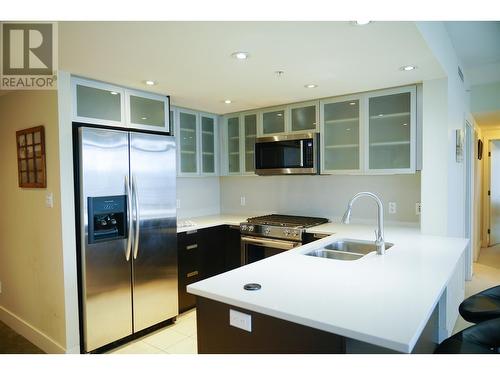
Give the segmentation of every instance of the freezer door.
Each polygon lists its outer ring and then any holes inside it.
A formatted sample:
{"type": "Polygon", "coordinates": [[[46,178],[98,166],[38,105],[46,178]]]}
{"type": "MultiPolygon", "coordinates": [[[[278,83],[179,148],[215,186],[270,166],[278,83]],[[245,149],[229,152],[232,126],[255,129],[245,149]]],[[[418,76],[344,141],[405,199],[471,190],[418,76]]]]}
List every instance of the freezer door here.
{"type": "Polygon", "coordinates": [[[126,336],[132,334],[131,273],[131,261],[126,260],[128,229],[120,228],[121,233],[114,235],[112,230],[108,230],[114,220],[125,220],[125,228],[127,223],[127,203],[125,182],[129,174],[129,152],[127,132],[88,128],[79,128],[79,172],[80,190],[81,254],[82,315],[84,342],[84,350],[88,352],[126,336]],[[116,218],[102,213],[117,211],[116,218]],[[119,210],[125,210],[125,215],[119,216],[119,210]],[[89,219],[91,223],[91,235],[89,238],[89,219]],[[107,224],[101,224],[103,220],[108,220],[107,224]],[[89,201],[91,213],[89,217],[89,201]],[[93,232],[100,234],[94,236],[93,232]]]}
{"type": "Polygon", "coordinates": [[[173,137],[159,135],[131,132],[130,137],[130,156],[132,187],[134,226],[135,230],[133,249],[133,288],[134,330],[136,332],[178,315],[177,272],[176,226],[176,181],[175,158],[175,141],[173,137]]]}

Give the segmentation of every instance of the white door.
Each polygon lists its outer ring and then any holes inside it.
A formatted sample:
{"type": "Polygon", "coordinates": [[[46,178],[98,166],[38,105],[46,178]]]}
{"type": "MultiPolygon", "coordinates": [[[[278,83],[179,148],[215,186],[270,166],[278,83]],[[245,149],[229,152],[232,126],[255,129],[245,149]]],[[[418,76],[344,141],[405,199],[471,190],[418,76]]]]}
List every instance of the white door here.
{"type": "Polygon", "coordinates": [[[489,245],[491,246],[500,243],[500,140],[490,141],[490,150],[491,154],[490,163],[490,235],[489,245]]]}

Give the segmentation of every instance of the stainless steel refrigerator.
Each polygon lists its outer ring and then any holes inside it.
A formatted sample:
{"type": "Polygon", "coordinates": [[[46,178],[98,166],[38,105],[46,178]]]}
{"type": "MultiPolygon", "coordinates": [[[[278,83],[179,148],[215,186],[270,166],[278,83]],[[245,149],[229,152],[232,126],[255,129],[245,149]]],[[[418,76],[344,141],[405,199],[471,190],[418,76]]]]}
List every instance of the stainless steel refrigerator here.
{"type": "Polygon", "coordinates": [[[176,198],[175,141],[171,136],[130,131],[112,130],[81,126],[78,130],[78,178],[80,233],[80,299],[82,342],[84,352],[89,352],[174,317],[178,314],[176,239],[176,198]]]}

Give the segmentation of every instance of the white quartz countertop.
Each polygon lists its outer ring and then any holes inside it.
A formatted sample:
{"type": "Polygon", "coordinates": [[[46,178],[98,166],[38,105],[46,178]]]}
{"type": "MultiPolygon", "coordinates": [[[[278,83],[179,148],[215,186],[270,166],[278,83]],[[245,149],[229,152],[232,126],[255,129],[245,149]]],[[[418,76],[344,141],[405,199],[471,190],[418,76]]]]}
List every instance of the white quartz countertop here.
{"type": "Polygon", "coordinates": [[[306,256],[305,253],[342,238],[374,240],[374,225],[345,225],[330,223],[313,228],[310,232],[335,234],[309,244],[190,285],[186,288],[190,293],[242,308],[398,351],[407,353],[411,352],[441,296],[467,243],[467,239],[422,235],[417,227],[385,227],[385,240],[395,244],[381,257],[374,252],[354,261],[344,261],[306,256]],[[258,291],[245,291],[242,286],[247,283],[259,283],[263,288],[258,291]]]}
{"type": "Polygon", "coordinates": [[[243,216],[241,215],[228,215],[223,214],[219,215],[215,215],[195,217],[191,218],[179,219],[177,221],[177,233],[185,232],[195,230],[223,225],[234,225],[239,226],[240,223],[246,221],[250,215],[243,216]]]}

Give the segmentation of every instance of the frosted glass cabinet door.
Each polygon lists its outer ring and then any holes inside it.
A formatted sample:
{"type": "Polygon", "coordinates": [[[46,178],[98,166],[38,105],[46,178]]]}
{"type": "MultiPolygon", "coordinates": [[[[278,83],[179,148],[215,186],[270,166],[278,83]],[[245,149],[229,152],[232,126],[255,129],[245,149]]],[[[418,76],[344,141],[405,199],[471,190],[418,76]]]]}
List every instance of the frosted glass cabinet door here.
{"type": "Polygon", "coordinates": [[[274,110],[269,112],[262,112],[262,124],[263,134],[268,134],[281,133],[285,132],[285,109],[278,110],[274,110]]]}
{"type": "Polygon", "coordinates": [[[101,124],[118,124],[123,121],[122,114],[123,90],[117,88],[116,90],[107,85],[96,83],[96,87],[89,83],[87,86],[83,81],[75,80],[75,90],[74,94],[76,99],[76,120],[85,121],[85,119],[95,119],[95,122],[101,124]]]}
{"type": "Polygon", "coordinates": [[[180,166],[180,173],[197,173],[197,115],[179,110],[179,130],[180,166]]]}
{"type": "Polygon", "coordinates": [[[317,129],[317,104],[312,104],[299,107],[291,107],[291,131],[295,132],[298,131],[311,131],[317,129]]]}
{"type": "Polygon", "coordinates": [[[215,173],[215,118],[207,116],[201,115],[201,130],[202,152],[202,173],[209,174],[215,173]]]}
{"type": "Polygon", "coordinates": [[[245,138],[244,145],[245,149],[244,166],[244,172],[249,173],[254,172],[255,168],[255,157],[254,151],[256,138],[257,126],[257,114],[250,114],[243,117],[244,134],[245,138]]]}
{"type": "Polygon", "coordinates": [[[141,129],[161,131],[168,131],[169,129],[166,113],[168,109],[167,101],[167,97],[163,97],[158,95],[137,93],[132,91],[127,91],[127,95],[129,107],[129,123],[132,127],[141,129]]]}
{"type": "Polygon", "coordinates": [[[360,167],[360,135],[360,101],[358,99],[340,102],[324,103],[323,108],[324,128],[323,133],[324,140],[323,165],[325,170],[335,171],[336,170],[358,170],[360,167]]]}
{"type": "Polygon", "coordinates": [[[412,119],[411,92],[404,92],[395,94],[373,97],[369,97],[369,169],[374,170],[407,169],[411,168],[412,136],[411,131],[412,125],[412,119]]]}
{"type": "Polygon", "coordinates": [[[239,117],[233,117],[227,119],[227,129],[228,163],[228,173],[240,173],[240,138],[239,117]]]}

